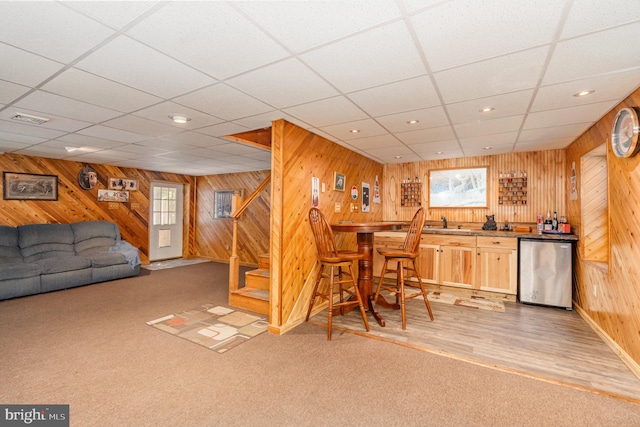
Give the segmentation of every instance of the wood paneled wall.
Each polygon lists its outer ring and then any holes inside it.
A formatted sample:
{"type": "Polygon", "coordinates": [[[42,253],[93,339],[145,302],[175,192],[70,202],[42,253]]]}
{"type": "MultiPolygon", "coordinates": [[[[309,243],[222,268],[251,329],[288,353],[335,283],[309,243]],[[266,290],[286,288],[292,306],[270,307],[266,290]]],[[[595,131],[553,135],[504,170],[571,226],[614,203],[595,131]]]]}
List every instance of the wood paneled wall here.
{"type": "Polygon", "coordinates": [[[398,220],[409,221],[415,212],[415,208],[401,206],[400,185],[403,179],[418,177],[423,184],[421,203],[427,210],[427,221],[439,222],[442,215],[454,223],[478,223],[479,226],[486,221],[486,215],[495,214],[495,220],[501,226],[506,220],[510,223],[535,223],[538,214],[546,215],[548,211],[557,211],[559,216],[564,214],[568,172],[566,165],[564,149],[544,151],[450,159],[399,164],[388,164],[384,166],[384,184],[382,188],[383,216],[384,220],[398,220]],[[471,167],[487,166],[488,194],[488,208],[428,208],[428,179],[430,170],[471,167]],[[526,205],[498,204],[498,184],[500,171],[513,171],[526,171],[528,180],[528,199],[526,205]]]}
{"type": "Polygon", "coordinates": [[[163,181],[185,184],[185,207],[183,256],[190,256],[194,254],[195,228],[195,179],[189,176],[96,164],[88,164],[98,173],[98,184],[92,190],[83,190],[78,183],[78,174],[86,164],[77,162],[8,154],[0,155],[0,169],[4,171],[54,175],[58,175],[58,201],[32,201],[0,200],[0,224],[15,226],[34,223],[69,223],[81,221],[100,220],[112,221],[118,224],[123,239],[140,249],[143,264],[148,263],[149,243],[148,229],[149,223],[149,190],[151,181],[163,181]],[[129,203],[102,202],[97,200],[98,189],[107,189],[109,177],[133,179],[138,180],[138,191],[131,191],[129,203]]]}
{"type": "MultiPolygon", "coordinates": [[[[604,331],[636,366],[640,366],[640,270],[637,263],[640,258],[640,184],[640,155],[625,159],[615,158],[610,147],[610,135],[614,117],[621,107],[640,107],[640,88],[601,119],[567,149],[567,163],[575,162],[579,169],[582,156],[604,143],[607,148],[607,160],[609,208],[609,250],[608,265],[603,269],[600,264],[587,262],[582,257],[583,251],[578,249],[575,273],[574,273],[576,286],[574,296],[576,302],[599,328],[604,331]],[[595,297],[593,291],[594,285],[597,289],[595,297]]],[[[575,201],[567,200],[567,215],[571,223],[580,225],[583,218],[580,199],[575,201]]],[[[578,169],[578,192],[590,191],[580,179],[581,174],[578,169]]],[[[640,370],[636,370],[636,375],[640,375],[640,370]]]]}
{"type": "MultiPolygon", "coordinates": [[[[361,182],[369,182],[372,192],[376,175],[382,182],[382,165],[283,120],[277,120],[272,125],[272,169],[271,256],[271,303],[270,328],[273,332],[280,333],[297,324],[304,319],[312,285],[317,271],[315,242],[308,221],[308,212],[311,206],[311,191],[312,177],[317,177],[325,186],[325,192],[320,193],[319,207],[331,223],[346,220],[357,222],[382,220],[382,205],[371,203],[371,213],[350,212],[350,186],[357,185],[359,194],[356,204],[361,205],[361,182]],[[333,175],[336,171],[347,176],[345,191],[333,190],[333,175]],[[341,213],[334,212],[335,203],[341,203],[341,213]]],[[[339,233],[335,235],[341,247],[356,249],[356,241],[354,233],[339,233]]]]}
{"type": "MultiPolygon", "coordinates": [[[[196,213],[197,227],[197,233],[195,239],[196,255],[223,262],[229,262],[231,254],[233,231],[233,219],[214,219],[214,197],[215,191],[224,190],[242,190],[244,198],[248,197],[262,182],[272,172],[268,171],[203,176],[196,179],[198,204],[196,213]]],[[[253,202],[239,221],[238,228],[238,254],[241,264],[255,266],[258,262],[258,255],[269,253],[270,199],[271,190],[269,184],[253,202]]]]}

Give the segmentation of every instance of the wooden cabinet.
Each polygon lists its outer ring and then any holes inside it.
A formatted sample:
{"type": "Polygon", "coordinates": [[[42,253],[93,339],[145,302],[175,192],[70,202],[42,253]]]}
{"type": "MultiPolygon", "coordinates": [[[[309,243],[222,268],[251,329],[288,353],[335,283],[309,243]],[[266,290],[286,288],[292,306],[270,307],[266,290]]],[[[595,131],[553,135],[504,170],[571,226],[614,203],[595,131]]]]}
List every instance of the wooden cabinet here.
{"type": "Polygon", "coordinates": [[[508,237],[504,238],[496,238],[484,236],[477,236],[477,269],[476,288],[482,290],[497,292],[501,292],[515,295],[517,292],[517,239],[508,237]]]}
{"type": "MultiPolygon", "coordinates": [[[[422,234],[420,244],[420,253],[417,261],[420,274],[424,283],[515,295],[517,291],[517,237],[509,237],[474,236],[450,234],[422,234]]],[[[376,235],[374,243],[374,275],[378,277],[385,259],[377,253],[377,248],[383,246],[401,246],[404,240],[404,235],[400,237],[391,237],[384,233],[380,236],[376,235]]]]}

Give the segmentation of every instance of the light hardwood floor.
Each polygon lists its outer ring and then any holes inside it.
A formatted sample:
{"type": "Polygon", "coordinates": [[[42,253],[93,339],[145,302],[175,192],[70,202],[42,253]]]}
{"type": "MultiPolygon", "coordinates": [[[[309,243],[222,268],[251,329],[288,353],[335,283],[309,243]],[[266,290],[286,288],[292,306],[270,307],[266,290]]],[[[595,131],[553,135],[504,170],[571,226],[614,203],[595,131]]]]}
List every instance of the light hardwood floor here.
{"type": "MultiPolygon", "coordinates": [[[[355,310],[342,316],[333,316],[334,340],[343,331],[357,334],[459,359],[518,374],[640,403],[640,381],[585,321],[576,312],[558,308],[544,307],[505,301],[505,313],[449,305],[436,302],[431,303],[435,320],[431,323],[422,299],[407,300],[407,330],[401,330],[400,310],[378,309],[386,322],[386,327],[380,327],[369,314],[370,333],[365,331],[359,312],[355,310]]],[[[326,326],[326,309],[310,319],[311,323],[326,326]]]]}

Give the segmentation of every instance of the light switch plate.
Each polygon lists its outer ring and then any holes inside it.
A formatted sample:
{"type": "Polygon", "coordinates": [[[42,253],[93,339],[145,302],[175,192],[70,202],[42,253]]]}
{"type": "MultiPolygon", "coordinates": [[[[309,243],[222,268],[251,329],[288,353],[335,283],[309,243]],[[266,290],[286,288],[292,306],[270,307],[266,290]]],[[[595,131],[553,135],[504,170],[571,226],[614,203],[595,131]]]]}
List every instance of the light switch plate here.
{"type": "Polygon", "coordinates": [[[336,202],[335,205],[334,212],[339,213],[341,210],[341,206],[340,202],[336,202]]]}

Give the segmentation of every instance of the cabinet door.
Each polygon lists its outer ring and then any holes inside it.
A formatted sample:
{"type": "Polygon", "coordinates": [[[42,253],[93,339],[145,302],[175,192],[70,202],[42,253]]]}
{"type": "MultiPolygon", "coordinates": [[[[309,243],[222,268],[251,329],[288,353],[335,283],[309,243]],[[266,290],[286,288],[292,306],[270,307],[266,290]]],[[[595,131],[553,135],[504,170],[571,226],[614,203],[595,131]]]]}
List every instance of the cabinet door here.
{"type": "Polygon", "coordinates": [[[502,292],[515,295],[517,292],[517,250],[513,250],[505,248],[491,248],[479,247],[477,250],[478,274],[476,286],[481,290],[502,292]]]}
{"type": "Polygon", "coordinates": [[[475,277],[476,248],[463,246],[441,246],[440,256],[441,270],[441,282],[443,285],[470,288],[474,285],[475,277]]]}
{"type": "Polygon", "coordinates": [[[420,244],[419,249],[419,255],[417,261],[417,266],[423,283],[439,284],[439,264],[440,246],[433,244],[420,244]]]}

